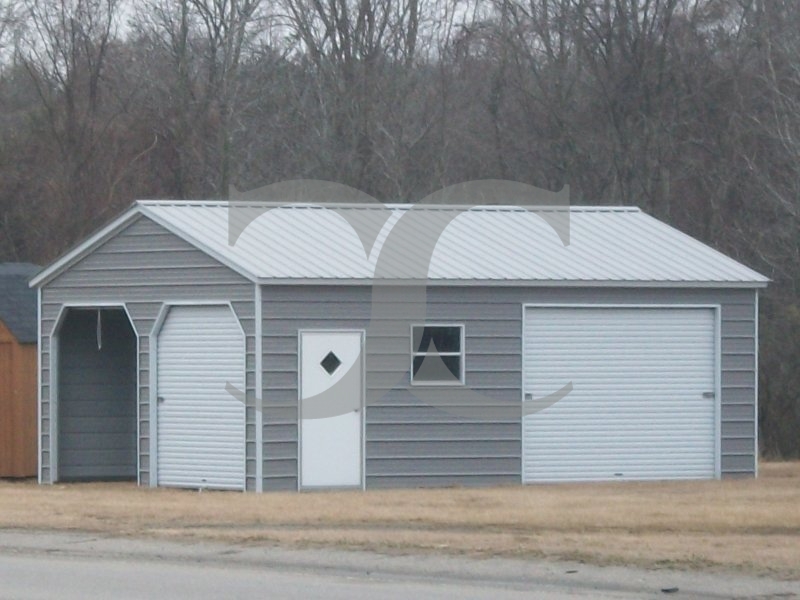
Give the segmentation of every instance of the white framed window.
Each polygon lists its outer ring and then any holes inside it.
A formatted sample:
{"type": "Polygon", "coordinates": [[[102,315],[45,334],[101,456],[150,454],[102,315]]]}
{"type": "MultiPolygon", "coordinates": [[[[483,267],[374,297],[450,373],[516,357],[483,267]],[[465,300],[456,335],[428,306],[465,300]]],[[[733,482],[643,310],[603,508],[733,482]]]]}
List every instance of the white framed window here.
{"type": "Polygon", "coordinates": [[[411,324],[411,383],[418,385],[464,385],[464,325],[460,324],[411,324]]]}

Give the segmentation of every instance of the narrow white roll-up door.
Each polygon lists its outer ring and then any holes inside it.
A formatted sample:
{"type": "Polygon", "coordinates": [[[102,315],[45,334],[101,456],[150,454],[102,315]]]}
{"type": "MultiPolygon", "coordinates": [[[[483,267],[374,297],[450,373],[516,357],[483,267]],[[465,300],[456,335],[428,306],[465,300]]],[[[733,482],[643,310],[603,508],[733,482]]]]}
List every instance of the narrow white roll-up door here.
{"type": "Polygon", "coordinates": [[[532,307],[525,310],[524,383],[526,401],[542,399],[572,383],[572,391],[554,404],[523,417],[523,477],[525,482],[636,479],[714,478],[716,471],[716,359],[715,310],[708,308],[546,308],[532,307]]]}
{"type": "Polygon", "coordinates": [[[158,438],[157,471],[159,485],[199,488],[243,489],[245,481],[245,408],[242,402],[226,390],[227,384],[244,391],[245,365],[245,351],[243,334],[236,318],[228,306],[177,306],[170,309],[158,337],[157,358],[158,399],[157,432],[158,438]]]}

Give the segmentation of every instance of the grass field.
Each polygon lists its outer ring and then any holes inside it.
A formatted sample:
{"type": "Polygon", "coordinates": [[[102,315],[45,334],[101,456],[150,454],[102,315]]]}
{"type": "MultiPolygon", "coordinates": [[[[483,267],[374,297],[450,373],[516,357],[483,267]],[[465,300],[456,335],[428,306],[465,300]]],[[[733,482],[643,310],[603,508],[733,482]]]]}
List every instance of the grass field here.
{"type": "Polygon", "coordinates": [[[237,543],[272,543],[291,546],[332,546],[388,552],[438,552],[488,556],[544,557],[580,560],[600,564],[622,564],[742,570],[800,579],[800,462],[762,464],[759,479],[692,482],[574,484],[422,490],[250,494],[138,488],[131,484],[80,484],[39,486],[31,482],[0,482],[0,528],[51,530],[79,530],[118,535],[214,540],[237,543]]]}

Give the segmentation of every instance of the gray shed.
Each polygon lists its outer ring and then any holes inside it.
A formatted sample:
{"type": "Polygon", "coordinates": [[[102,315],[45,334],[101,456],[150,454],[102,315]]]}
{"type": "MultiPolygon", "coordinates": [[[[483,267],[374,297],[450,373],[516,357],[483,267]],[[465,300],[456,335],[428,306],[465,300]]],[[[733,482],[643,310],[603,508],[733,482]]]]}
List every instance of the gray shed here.
{"type": "Polygon", "coordinates": [[[229,204],[225,202],[142,201],[36,276],[40,311],[40,482],[130,477],[142,485],[251,490],[504,484],[561,481],[675,479],[753,476],[757,473],[757,294],[767,278],[634,208],[574,207],[559,214],[569,222],[569,240],[559,236],[545,217],[514,207],[229,204]]]}

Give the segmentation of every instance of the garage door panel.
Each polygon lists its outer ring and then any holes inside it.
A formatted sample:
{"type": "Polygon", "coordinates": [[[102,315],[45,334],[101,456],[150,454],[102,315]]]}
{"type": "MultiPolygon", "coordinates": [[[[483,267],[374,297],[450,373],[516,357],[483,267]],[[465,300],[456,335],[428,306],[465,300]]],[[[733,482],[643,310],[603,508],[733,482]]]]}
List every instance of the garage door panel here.
{"type": "Polygon", "coordinates": [[[204,487],[222,489],[243,489],[245,473],[245,409],[243,404],[226,391],[226,386],[231,385],[239,389],[244,389],[244,339],[238,322],[228,306],[181,306],[170,309],[158,338],[158,453],[157,464],[159,485],[182,487],[204,487]]]}
{"type": "Polygon", "coordinates": [[[712,308],[553,308],[526,308],[525,317],[524,366],[526,395],[542,399],[572,382],[572,392],[552,406],[523,418],[524,481],[631,479],[709,478],[715,476],[716,454],[716,387],[715,316],[712,308]]]}
{"type": "Polygon", "coordinates": [[[560,412],[568,411],[572,412],[584,410],[588,410],[587,418],[595,419],[601,416],[604,409],[612,410],[626,410],[626,421],[635,418],[637,414],[649,413],[653,411],[667,413],[673,418],[683,420],[685,413],[697,411],[708,417],[708,398],[697,398],[701,394],[690,388],[667,397],[657,394],[650,395],[637,389],[629,389],[627,398],[620,397],[626,395],[626,390],[617,390],[615,396],[606,396],[603,390],[599,391],[595,388],[582,387],[579,381],[572,380],[573,390],[568,397],[571,402],[560,402],[541,411],[546,415],[557,416],[560,412]],[[688,398],[685,402],[680,399],[681,394],[688,398]]]}

